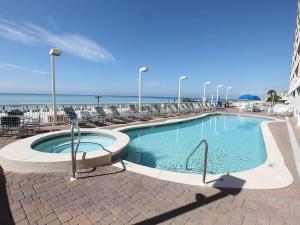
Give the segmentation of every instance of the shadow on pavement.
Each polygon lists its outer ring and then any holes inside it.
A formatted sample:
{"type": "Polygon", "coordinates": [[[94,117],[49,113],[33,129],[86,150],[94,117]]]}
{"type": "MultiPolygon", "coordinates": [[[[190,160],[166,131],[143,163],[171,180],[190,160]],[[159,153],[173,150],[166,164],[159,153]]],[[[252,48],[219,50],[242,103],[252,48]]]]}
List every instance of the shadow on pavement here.
{"type": "Polygon", "coordinates": [[[15,224],[13,219],[9,205],[9,203],[6,188],[6,180],[4,174],[3,168],[0,165],[0,224],[3,225],[10,225],[15,224]]]}
{"type": "Polygon", "coordinates": [[[217,201],[230,195],[234,195],[234,196],[238,195],[241,191],[243,186],[244,186],[245,182],[244,180],[234,177],[228,174],[229,175],[223,175],[220,180],[219,180],[212,186],[215,188],[220,190],[221,191],[211,196],[206,196],[202,194],[198,193],[197,193],[195,197],[195,201],[188,204],[175,209],[164,213],[145,220],[134,224],[138,225],[153,224],[158,224],[166,221],[170,219],[181,215],[195,209],[211,203],[217,201]],[[228,188],[222,187],[226,183],[227,185],[229,181],[235,188],[228,188]]]}

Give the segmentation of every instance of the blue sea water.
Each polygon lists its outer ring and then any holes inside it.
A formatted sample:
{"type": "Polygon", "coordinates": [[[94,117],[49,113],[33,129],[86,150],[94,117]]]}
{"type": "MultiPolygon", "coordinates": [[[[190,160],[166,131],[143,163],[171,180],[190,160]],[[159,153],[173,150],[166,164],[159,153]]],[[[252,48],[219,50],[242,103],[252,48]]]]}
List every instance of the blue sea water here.
{"type": "MultiPolygon", "coordinates": [[[[52,104],[52,96],[49,94],[30,94],[8,93],[0,93],[0,105],[26,104],[52,104]]],[[[96,104],[97,100],[94,95],[75,95],[57,94],[57,104],[96,104]]],[[[100,100],[100,103],[133,103],[138,101],[137,96],[115,96],[103,95],[100,100]]],[[[173,101],[177,99],[173,97],[143,97],[143,102],[148,103],[175,102],[173,101]]]]}
{"type": "Polygon", "coordinates": [[[221,115],[211,115],[206,117],[186,122],[160,126],[130,130],[124,132],[130,136],[131,140],[129,145],[123,156],[126,160],[147,166],[164,170],[192,173],[202,173],[204,153],[204,148],[203,146],[193,155],[188,164],[188,170],[186,170],[186,161],[188,156],[202,139],[206,139],[209,145],[208,154],[208,173],[218,174],[243,171],[251,169],[263,164],[266,160],[267,156],[261,130],[260,124],[268,119],[245,116],[221,115]]]}

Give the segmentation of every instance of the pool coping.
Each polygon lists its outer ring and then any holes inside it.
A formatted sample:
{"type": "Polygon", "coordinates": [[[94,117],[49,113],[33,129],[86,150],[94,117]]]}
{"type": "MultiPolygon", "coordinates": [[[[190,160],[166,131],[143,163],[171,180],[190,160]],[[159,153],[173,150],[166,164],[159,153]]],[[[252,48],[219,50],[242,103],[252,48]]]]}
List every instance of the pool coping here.
{"type": "MultiPolygon", "coordinates": [[[[16,141],[5,146],[0,151],[0,163],[3,168],[8,171],[21,172],[53,172],[70,170],[71,164],[71,153],[53,153],[43,152],[32,149],[32,145],[41,140],[61,135],[62,134],[70,134],[70,130],[63,130],[41,134],[16,141]]],[[[129,137],[125,134],[117,131],[97,128],[82,128],[80,133],[89,133],[87,132],[110,136],[115,139],[114,143],[103,150],[87,152],[77,152],[77,168],[82,169],[111,164],[111,157],[117,154],[125,148],[130,141],[129,137]]]]}
{"type": "Polygon", "coordinates": [[[207,174],[205,185],[202,182],[202,175],[198,174],[194,174],[175,172],[152,168],[137,164],[124,160],[114,163],[113,165],[120,168],[126,167],[127,170],[148,176],[168,181],[204,187],[223,187],[234,188],[257,189],[277,189],[286,187],[293,183],[293,177],[289,170],[285,164],[284,159],[268,126],[267,124],[285,121],[286,120],[259,115],[253,115],[238,113],[227,113],[219,112],[215,113],[207,113],[189,118],[179,119],[173,119],[161,122],[157,122],[146,124],[131,125],[113,129],[121,132],[132,129],[164,125],[172,124],[180,122],[188,121],[204,117],[210,115],[231,115],[266,118],[273,120],[260,123],[267,154],[267,158],[264,164],[249,170],[227,174],[207,174]],[[242,187],[240,182],[235,182],[234,177],[244,181],[242,187]]]}

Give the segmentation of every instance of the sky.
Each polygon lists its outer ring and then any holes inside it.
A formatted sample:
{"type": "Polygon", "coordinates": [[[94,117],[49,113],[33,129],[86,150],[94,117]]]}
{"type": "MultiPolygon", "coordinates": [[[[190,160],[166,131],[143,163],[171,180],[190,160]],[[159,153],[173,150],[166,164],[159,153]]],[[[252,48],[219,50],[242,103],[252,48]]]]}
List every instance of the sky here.
{"type": "Polygon", "coordinates": [[[231,0],[221,1],[213,0],[93,0],[88,1],[80,0],[29,0],[25,1],[9,0],[0,0],[0,92],[37,93],[51,93],[51,72],[49,52],[51,47],[62,48],[63,54],[56,58],[56,80],[57,92],[67,94],[137,95],[138,85],[138,69],[143,66],[149,67],[149,72],[143,74],[143,95],[152,96],[178,96],[178,76],[187,75],[189,79],[182,81],[182,96],[203,97],[203,83],[207,81],[213,82],[207,89],[208,95],[216,94],[216,85],[221,84],[225,85],[220,90],[220,96],[224,95],[227,86],[232,86],[230,94],[232,98],[248,93],[264,97],[268,89],[274,89],[279,93],[287,90],[292,56],[297,4],[297,0],[231,0]]]}

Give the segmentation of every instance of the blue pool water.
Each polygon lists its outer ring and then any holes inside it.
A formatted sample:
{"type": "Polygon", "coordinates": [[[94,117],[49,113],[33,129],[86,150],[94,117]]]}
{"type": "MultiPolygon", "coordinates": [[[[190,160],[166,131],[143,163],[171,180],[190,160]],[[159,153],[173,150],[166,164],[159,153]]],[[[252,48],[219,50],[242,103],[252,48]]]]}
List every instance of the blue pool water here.
{"type": "Polygon", "coordinates": [[[223,173],[245,171],[256,167],[264,163],[267,158],[264,141],[262,135],[260,124],[268,119],[244,116],[226,115],[211,115],[191,121],[167,125],[125,131],[130,137],[131,141],[126,151],[124,152],[122,157],[129,161],[147,166],[164,170],[192,173],[202,173],[204,150],[204,146],[201,146],[197,152],[190,158],[188,165],[188,170],[186,170],[186,159],[191,152],[203,138],[207,140],[209,146],[208,153],[208,173],[218,174],[223,173]]]}
{"type": "MultiPolygon", "coordinates": [[[[70,153],[71,151],[70,135],[59,135],[61,136],[52,137],[45,140],[43,140],[37,143],[32,146],[33,149],[38,151],[52,153],[70,153]]],[[[108,136],[102,136],[92,133],[82,133],[78,150],[78,152],[90,152],[100,150],[111,145],[115,142],[115,138],[108,136]]],[[[75,139],[75,144],[77,141],[77,139],[75,139]]]]}

